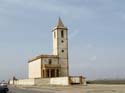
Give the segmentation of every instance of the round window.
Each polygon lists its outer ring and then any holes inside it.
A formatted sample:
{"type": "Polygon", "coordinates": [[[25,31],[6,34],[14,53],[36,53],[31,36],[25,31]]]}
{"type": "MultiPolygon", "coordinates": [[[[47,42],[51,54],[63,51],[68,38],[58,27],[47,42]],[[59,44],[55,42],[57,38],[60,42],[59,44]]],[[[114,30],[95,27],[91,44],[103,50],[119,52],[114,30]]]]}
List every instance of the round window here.
{"type": "Polygon", "coordinates": [[[63,39],[61,42],[64,43],[63,39]]]}
{"type": "Polygon", "coordinates": [[[61,51],[64,52],[64,50],[61,51]]]}

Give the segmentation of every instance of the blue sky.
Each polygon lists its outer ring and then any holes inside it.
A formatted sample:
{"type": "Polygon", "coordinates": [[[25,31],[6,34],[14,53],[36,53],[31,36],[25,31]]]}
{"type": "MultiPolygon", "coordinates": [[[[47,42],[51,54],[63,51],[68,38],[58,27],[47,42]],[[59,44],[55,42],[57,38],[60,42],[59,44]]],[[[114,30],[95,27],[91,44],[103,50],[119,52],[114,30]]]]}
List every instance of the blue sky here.
{"type": "Polygon", "coordinates": [[[121,78],[125,78],[125,71],[124,73],[125,67],[125,11],[124,0],[50,0],[0,0],[0,59],[0,80],[12,78],[12,76],[16,76],[18,78],[27,78],[28,66],[27,61],[31,58],[38,55],[43,54],[52,54],[52,33],[51,31],[55,25],[59,16],[61,17],[65,25],[69,30],[69,55],[70,75],[85,75],[88,79],[121,78]]]}

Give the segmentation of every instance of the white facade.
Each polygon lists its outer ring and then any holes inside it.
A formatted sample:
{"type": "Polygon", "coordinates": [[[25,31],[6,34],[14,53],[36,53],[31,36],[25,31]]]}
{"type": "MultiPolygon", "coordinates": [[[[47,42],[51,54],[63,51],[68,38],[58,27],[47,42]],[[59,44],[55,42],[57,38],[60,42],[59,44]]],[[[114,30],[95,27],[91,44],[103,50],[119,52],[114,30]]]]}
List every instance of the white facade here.
{"type": "Polygon", "coordinates": [[[34,62],[30,62],[28,66],[30,67],[28,67],[29,69],[29,78],[37,78],[35,77],[40,78],[41,78],[41,59],[36,59],[38,60],[34,60],[34,62]]]}

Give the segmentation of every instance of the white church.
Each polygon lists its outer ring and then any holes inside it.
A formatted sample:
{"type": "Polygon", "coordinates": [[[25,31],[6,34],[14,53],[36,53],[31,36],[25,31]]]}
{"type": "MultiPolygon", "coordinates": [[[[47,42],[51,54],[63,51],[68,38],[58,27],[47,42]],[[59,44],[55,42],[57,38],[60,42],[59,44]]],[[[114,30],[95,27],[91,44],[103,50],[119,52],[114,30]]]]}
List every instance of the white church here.
{"type": "Polygon", "coordinates": [[[51,85],[63,85],[80,84],[86,84],[85,77],[81,76],[69,76],[69,70],[68,53],[68,29],[63,23],[60,18],[59,18],[57,23],[55,27],[54,27],[52,31],[53,41],[53,51],[52,55],[43,55],[45,54],[39,55],[33,58],[28,61],[28,79],[18,80],[14,81],[16,80],[11,81],[10,83],[18,85],[51,85]]]}
{"type": "Polygon", "coordinates": [[[68,31],[67,26],[66,28],[59,17],[58,23],[57,21],[57,24],[52,31],[53,39],[53,55],[40,55],[30,60],[29,61],[29,78],[45,78],[58,77],[62,77],[69,76],[69,72],[68,57],[68,31]]]}

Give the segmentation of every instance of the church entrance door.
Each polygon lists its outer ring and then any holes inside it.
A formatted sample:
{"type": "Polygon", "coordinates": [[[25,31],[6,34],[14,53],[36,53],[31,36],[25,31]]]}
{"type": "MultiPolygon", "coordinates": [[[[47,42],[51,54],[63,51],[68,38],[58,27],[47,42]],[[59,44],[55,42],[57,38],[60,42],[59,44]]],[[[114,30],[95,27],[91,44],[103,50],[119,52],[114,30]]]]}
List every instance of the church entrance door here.
{"type": "Polygon", "coordinates": [[[55,70],[53,69],[51,69],[51,77],[55,77],[55,70]]]}

